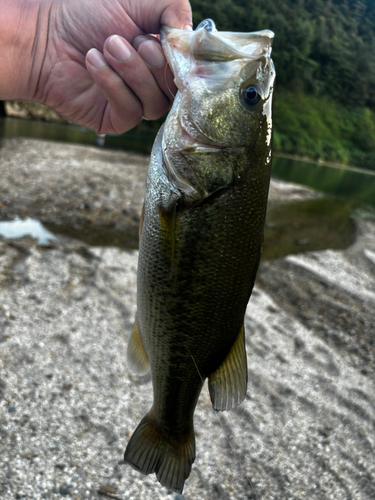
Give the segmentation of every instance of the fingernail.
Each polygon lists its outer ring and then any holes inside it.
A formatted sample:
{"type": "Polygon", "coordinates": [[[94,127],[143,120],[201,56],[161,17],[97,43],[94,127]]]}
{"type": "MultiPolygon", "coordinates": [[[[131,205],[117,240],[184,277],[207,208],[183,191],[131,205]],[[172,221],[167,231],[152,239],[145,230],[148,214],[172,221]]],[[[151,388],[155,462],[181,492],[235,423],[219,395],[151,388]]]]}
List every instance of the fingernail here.
{"type": "Polygon", "coordinates": [[[101,52],[94,48],[93,48],[88,51],[88,52],[86,56],[87,61],[94,67],[97,69],[100,69],[106,66],[107,66],[106,60],[105,59],[101,52]]]}
{"type": "Polygon", "coordinates": [[[131,56],[131,51],[122,38],[117,35],[115,35],[110,38],[107,48],[108,52],[117,60],[121,62],[127,61],[131,56]]]}
{"type": "Polygon", "coordinates": [[[135,50],[138,50],[139,46],[146,41],[150,40],[150,36],[140,35],[133,40],[132,44],[135,50]]]}
{"type": "Polygon", "coordinates": [[[191,31],[193,30],[192,25],[185,25],[183,29],[186,30],[191,31]]]}
{"type": "Polygon", "coordinates": [[[150,67],[159,67],[165,63],[165,58],[159,43],[155,41],[148,40],[140,44],[138,51],[139,54],[150,67]]]}

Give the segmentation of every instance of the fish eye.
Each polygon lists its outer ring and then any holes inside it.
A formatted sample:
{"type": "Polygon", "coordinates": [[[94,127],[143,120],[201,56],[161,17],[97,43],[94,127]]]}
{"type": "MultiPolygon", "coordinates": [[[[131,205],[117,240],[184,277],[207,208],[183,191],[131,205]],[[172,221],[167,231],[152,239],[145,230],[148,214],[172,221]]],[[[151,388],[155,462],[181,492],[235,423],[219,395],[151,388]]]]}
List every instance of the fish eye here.
{"type": "Polygon", "coordinates": [[[246,107],[250,107],[250,108],[254,106],[260,101],[262,96],[261,93],[260,88],[255,84],[249,84],[247,85],[241,89],[241,98],[246,107]]]}

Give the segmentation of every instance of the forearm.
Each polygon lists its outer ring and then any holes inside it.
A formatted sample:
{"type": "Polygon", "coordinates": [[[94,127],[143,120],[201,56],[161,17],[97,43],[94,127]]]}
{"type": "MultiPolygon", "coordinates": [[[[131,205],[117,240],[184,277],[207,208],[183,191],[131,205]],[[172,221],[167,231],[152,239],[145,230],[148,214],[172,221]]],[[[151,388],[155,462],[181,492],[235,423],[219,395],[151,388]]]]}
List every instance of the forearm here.
{"type": "Polygon", "coordinates": [[[32,100],[38,88],[38,76],[45,52],[48,27],[48,15],[50,2],[43,0],[9,0],[1,2],[0,11],[0,66],[1,70],[0,83],[0,100],[15,99],[32,100]]]}

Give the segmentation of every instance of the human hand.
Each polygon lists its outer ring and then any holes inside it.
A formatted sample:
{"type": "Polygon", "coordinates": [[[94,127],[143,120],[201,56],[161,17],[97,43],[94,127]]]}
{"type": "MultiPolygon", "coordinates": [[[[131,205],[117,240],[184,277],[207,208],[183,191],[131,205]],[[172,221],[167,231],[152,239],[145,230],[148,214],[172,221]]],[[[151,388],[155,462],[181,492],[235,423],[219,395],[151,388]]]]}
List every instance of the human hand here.
{"type": "Polygon", "coordinates": [[[171,92],[176,93],[172,74],[167,64],[158,40],[149,34],[158,34],[162,24],[182,29],[191,25],[191,12],[188,0],[47,0],[41,0],[47,7],[49,23],[42,63],[35,65],[34,74],[31,73],[28,99],[46,104],[71,121],[90,128],[99,133],[122,133],[134,127],[143,118],[158,119],[170,108],[171,92]]]}

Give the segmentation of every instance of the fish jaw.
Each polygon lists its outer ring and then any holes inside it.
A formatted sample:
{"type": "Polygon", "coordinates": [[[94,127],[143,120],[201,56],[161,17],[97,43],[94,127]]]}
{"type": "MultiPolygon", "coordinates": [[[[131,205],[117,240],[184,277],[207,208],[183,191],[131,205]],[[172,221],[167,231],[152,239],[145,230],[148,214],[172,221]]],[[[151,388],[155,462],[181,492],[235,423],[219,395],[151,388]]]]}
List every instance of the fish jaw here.
{"type": "Polygon", "coordinates": [[[257,60],[262,57],[270,59],[272,41],[274,37],[274,32],[267,30],[249,33],[218,32],[215,27],[210,31],[204,28],[204,22],[194,31],[190,31],[175,29],[163,26],[161,32],[161,42],[170,67],[174,75],[177,87],[181,91],[186,83],[186,77],[197,61],[201,61],[201,65],[197,67],[197,71],[203,77],[213,77],[223,81],[230,79],[232,66],[227,66],[225,71],[209,63],[229,62],[243,59],[250,60],[257,60]]]}

